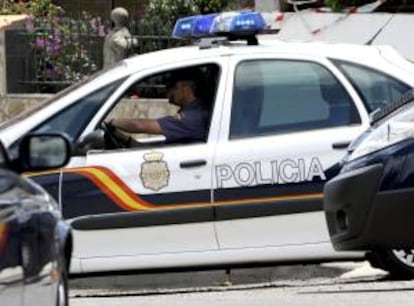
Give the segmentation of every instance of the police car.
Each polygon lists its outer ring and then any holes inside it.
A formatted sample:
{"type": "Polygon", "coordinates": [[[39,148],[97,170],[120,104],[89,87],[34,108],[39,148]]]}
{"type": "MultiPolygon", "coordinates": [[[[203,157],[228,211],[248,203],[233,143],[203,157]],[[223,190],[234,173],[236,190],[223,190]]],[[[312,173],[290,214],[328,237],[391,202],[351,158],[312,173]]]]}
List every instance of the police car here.
{"type": "Polygon", "coordinates": [[[410,91],[394,103],[380,112],[374,115],[372,127],[358,138],[350,148],[349,153],[344,160],[344,165],[339,175],[327,183],[325,187],[325,210],[330,233],[334,247],[339,250],[360,250],[383,249],[378,253],[371,255],[374,263],[380,268],[385,266],[392,271],[394,275],[406,276],[414,272],[414,241],[412,233],[413,225],[411,218],[414,212],[412,203],[414,198],[413,187],[413,128],[414,106],[414,92],[410,91]]]}
{"type": "Polygon", "coordinates": [[[193,267],[205,267],[333,260],[365,257],[361,252],[335,252],[330,241],[323,210],[323,183],[339,172],[339,162],[346,152],[347,145],[370,126],[369,113],[395,100],[414,86],[414,66],[389,47],[302,42],[283,42],[265,36],[253,36],[266,26],[260,13],[242,12],[187,18],[177,21],[174,36],[208,36],[195,45],[154,52],[130,58],[59,93],[41,106],[1,126],[0,135],[12,151],[25,134],[52,131],[66,132],[76,149],[68,166],[58,171],[31,173],[31,177],[46,188],[59,202],[65,218],[71,222],[75,239],[71,273],[193,267]],[[185,68],[197,69],[205,75],[204,100],[210,107],[211,113],[208,136],[205,142],[168,144],[146,135],[132,135],[142,146],[129,148],[120,144],[104,122],[121,114],[133,117],[141,117],[143,109],[164,109],[167,102],[154,99],[150,89],[164,90],[166,80],[174,73],[185,68]]]}

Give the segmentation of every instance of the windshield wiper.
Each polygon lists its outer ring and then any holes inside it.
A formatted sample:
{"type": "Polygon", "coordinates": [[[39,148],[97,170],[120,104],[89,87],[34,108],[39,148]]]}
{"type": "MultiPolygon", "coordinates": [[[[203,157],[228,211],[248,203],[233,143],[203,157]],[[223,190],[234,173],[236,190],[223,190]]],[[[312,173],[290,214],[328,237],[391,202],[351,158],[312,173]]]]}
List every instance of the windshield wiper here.
{"type": "Polygon", "coordinates": [[[405,93],[397,100],[383,107],[384,108],[379,108],[372,112],[370,116],[370,121],[371,125],[375,123],[384,118],[390,114],[404,105],[414,101],[414,89],[411,89],[405,93]]]}

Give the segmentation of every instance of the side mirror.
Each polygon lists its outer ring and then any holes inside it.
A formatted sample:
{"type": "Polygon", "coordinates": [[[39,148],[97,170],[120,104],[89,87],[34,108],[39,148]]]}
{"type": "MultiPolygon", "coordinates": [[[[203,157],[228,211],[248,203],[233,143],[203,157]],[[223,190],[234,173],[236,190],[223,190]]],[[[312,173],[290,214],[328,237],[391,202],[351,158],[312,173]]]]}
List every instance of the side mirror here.
{"type": "Polygon", "coordinates": [[[20,143],[18,163],[19,165],[20,171],[37,171],[63,167],[67,164],[71,156],[71,144],[68,138],[62,134],[48,133],[50,134],[30,134],[24,137],[20,143]]]}

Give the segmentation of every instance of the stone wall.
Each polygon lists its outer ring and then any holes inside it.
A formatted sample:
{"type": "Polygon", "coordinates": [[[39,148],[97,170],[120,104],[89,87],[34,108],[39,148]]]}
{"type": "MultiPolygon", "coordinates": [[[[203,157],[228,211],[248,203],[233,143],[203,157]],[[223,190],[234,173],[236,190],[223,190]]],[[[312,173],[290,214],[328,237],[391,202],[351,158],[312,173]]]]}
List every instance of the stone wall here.
{"type": "MultiPolygon", "coordinates": [[[[175,114],[177,110],[177,108],[168,103],[166,99],[123,99],[115,108],[111,114],[111,116],[117,117],[134,118],[158,118],[163,116],[175,114]]],[[[0,122],[6,121],[27,110],[40,104],[45,102],[51,95],[45,94],[9,94],[1,101],[0,122]]]]}
{"type": "Polygon", "coordinates": [[[25,15],[0,15],[0,120],[3,121],[7,118],[7,114],[8,110],[5,109],[7,103],[6,99],[7,89],[7,79],[6,60],[6,56],[5,33],[6,29],[12,29],[24,26],[24,21],[26,17],[25,15]]]}
{"type": "Polygon", "coordinates": [[[25,111],[41,103],[45,103],[43,102],[52,95],[45,94],[9,94],[4,96],[1,102],[0,117],[0,122],[2,122],[12,118],[25,111]]]}
{"type": "Polygon", "coordinates": [[[167,99],[137,99],[123,98],[117,105],[111,113],[112,117],[132,118],[153,119],[159,118],[168,115],[174,115],[177,111],[177,107],[174,106],[168,103],[167,99]]]}

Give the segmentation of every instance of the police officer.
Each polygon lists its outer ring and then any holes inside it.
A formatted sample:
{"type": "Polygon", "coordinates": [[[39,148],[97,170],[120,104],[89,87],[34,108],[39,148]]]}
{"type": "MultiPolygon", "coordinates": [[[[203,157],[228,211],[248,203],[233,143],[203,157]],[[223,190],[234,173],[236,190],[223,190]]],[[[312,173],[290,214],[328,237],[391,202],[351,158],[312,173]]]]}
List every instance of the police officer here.
{"type": "Polygon", "coordinates": [[[157,119],[142,119],[114,118],[109,121],[108,125],[119,130],[130,133],[143,133],[164,135],[166,139],[165,143],[184,143],[200,141],[205,141],[207,136],[209,114],[208,110],[196,95],[197,87],[201,81],[201,74],[196,70],[186,69],[176,73],[172,76],[170,83],[167,87],[167,94],[169,102],[181,108],[175,116],[168,116],[157,119]]]}

